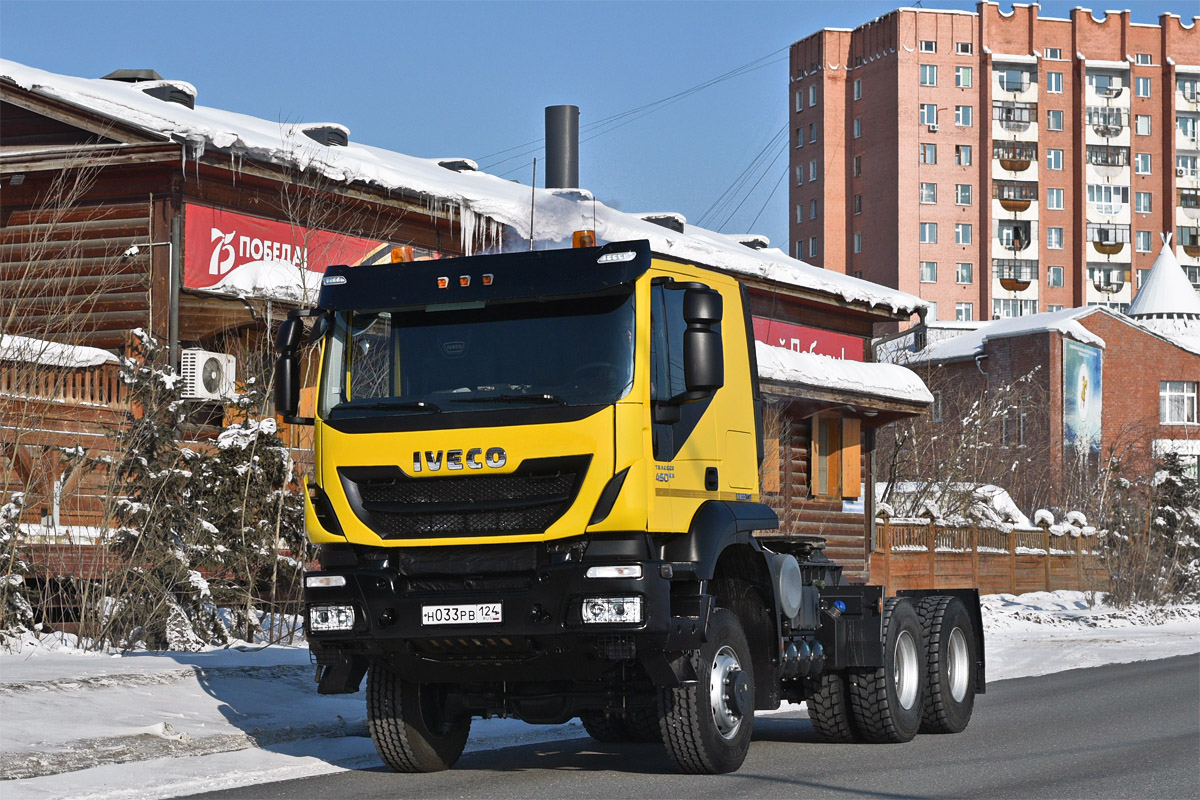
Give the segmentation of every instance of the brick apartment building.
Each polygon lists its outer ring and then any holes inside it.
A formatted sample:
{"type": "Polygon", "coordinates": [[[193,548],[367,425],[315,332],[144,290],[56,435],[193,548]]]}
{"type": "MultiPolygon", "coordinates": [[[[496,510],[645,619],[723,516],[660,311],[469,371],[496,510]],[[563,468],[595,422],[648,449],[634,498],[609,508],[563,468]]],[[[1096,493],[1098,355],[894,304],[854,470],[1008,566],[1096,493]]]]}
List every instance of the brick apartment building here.
{"type": "Polygon", "coordinates": [[[1091,305],[1127,309],[1158,249],[1157,231],[1175,232],[1176,254],[1194,287],[1200,286],[1200,28],[1172,14],[1161,14],[1158,24],[1134,23],[1129,12],[1112,11],[1101,19],[1078,7],[1065,19],[1040,17],[1038,5],[1014,4],[1009,14],[993,2],[980,2],[976,12],[900,9],[851,30],[826,28],[791,47],[790,237],[793,255],[815,264],[910,292],[936,304],[929,319],[982,320],[1091,305]]]}

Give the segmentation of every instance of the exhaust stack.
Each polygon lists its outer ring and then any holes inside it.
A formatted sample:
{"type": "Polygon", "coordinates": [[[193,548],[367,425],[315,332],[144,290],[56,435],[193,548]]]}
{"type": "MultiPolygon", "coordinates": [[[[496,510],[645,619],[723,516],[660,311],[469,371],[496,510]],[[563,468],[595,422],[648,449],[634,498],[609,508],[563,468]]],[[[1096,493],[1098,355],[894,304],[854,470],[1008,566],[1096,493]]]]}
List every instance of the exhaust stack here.
{"type": "Polygon", "coordinates": [[[546,161],[545,189],[563,188],[578,188],[579,108],[573,105],[559,105],[545,107],[546,161]]]}

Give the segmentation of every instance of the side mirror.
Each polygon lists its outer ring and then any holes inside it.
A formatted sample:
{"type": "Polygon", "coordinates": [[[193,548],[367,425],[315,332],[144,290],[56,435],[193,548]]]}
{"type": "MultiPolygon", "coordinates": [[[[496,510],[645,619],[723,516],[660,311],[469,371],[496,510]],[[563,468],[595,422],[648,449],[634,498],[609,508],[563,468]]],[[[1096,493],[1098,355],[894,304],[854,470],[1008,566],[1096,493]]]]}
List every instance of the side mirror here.
{"type": "Polygon", "coordinates": [[[299,351],[304,337],[304,327],[301,317],[289,315],[280,325],[277,335],[276,344],[277,359],[275,364],[274,391],[276,412],[284,417],[285,421],[295,424],[312,424],[312,419],[298,417],[301,372],[299,351]]]}
{"type": "Polygon", "coordinates": [[[303,338],[304,332],[302,320],[295,317],[289,317],[281,323],[277,334],[276,345],[276,351],[279,356],[294,355],[299,348],[303,338]]]}
{"type": "Polygon", "coordinates": [[[685,387],[688,393],[710,394],[723,387],[723,350],[720,332],[712,327],[720,323],[722,316],[722,295],[712,289],[687,289],[685,293],[683,307],[684,317],[687,324],[683,337],[685,387]]]}

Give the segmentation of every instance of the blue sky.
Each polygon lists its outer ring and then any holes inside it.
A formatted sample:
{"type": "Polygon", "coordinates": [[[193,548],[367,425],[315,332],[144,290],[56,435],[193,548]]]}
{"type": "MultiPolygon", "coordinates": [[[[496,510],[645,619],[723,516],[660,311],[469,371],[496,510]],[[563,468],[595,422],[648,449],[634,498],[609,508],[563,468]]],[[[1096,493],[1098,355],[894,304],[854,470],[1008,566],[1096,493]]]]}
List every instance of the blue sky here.
{"type": "MultiPolygon", "coordinates": [[[[542,138],[544,106],[571,102],[581,108],[580,184],[606,203],[627,211],[679,211],[691,222],[734,233],[751,231],[768,235],[776,246],[787,247],[786,144],[772,141],[786,124],[788,99],[787,46],[823,27],[854,27],[895,8],[900,3],[853,0],[837,2],[81,2],[0,0],[0,56],[32,66],[76,76],[99,77],[117,68],[153,68],[167,78],[186,80],[198,87],[198,103],[271,119],[341,122],[356,140],[418,156],[466,156],[497,173],[529,183],[534,152],[497,164],[520,150],[491,155],[542,138]],[[750,63],[756,67],[645,114],[616,119],[591,139],[587,125],[664,99],[750,63]],[[717,207],[718,201],[745,171],[748,190],[717,207]]],[[[1155,22],[1163,10],[1190,17],[1198,12],[1196,2],[1126,3],[1137,22],[1155,22]]],[[[1066,17],[1074,3],[1047,2],[1040,15],[1066,17]]],[[[975,3],[925,0],[924,7],[975,9],[975,3]]]]}

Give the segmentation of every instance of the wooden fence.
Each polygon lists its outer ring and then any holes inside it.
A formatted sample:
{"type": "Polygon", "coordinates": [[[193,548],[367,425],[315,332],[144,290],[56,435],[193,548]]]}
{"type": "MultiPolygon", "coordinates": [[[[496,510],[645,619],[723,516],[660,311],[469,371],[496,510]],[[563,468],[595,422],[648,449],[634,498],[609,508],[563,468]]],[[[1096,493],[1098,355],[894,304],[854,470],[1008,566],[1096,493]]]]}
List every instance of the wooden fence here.
{"type": "Polygon", "coordinates": [[[903,589],[978,587],[982,593],[1021,593],[1064,589],[1087,590],[1105,588],[1106,574],[1099,561],[1097,539],[1094,534],[1056,533],[1044,528],[1002,530],[979,525],[953,526],[926,520],[878,518],[875,546],[870,559],[870,583],[883,585],[888,596],[903,589]]]}

